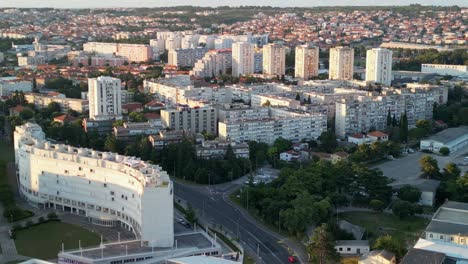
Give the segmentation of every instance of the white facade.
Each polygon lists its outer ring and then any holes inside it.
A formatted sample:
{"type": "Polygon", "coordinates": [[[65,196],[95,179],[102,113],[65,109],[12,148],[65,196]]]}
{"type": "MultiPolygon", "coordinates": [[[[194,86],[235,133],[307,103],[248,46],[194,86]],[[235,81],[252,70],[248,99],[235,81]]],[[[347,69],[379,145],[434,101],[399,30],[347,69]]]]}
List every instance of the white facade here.
{"type": "Polygon", "coordinates": [[[82,45],[85,52],[93,52],[99,55],[110,56],[120,56],[124,58],[129,61],[134,62],[132,61],[138,62],[147,61],[152,58],[152,49],[149,45],[137,44],[113,43],[88,42],[82,45]]]}
{"type": "Polygon", "coordinates": [[[89,93],[89,118],[92,119],[99,120],[116,118],[120,118],[122,114],[121,87],[121,80],[117,78],[102,76],[101,77],[88,79],[89,93]]]}
{"type": "Polygon", "coordinates": [[[330,49],[329,72],[329,79],[334,80],[352,80],[354,71],[354,49],[347,47],[338,47],[330,49]]]}
{"type": "Polygon", "coordinates": [[[227,74],[230,69],[231,69],[232,65],[232,54],[231,49],[225,49],[221,50],[212,50],[207,52],[204,57],[196,62],[191,74],[192,75],[198,78],[210,77],[214,77],[218,76],[222,74],[227,74]]]}
{"type": "Polygon", "coordinates": [[[263,49],[263,74],[272,75],[284,75],[285,73],[286,54],[286,50],[284,46],[280,44],[276,43],[272,43],[264,46],[263,49]]]}
{"type": "Polygon", "coordinates": [[[173,65],[179,67],[193,67],[196,62],[200,59],[202,59],[204,55],[208,52],[207,48],[198,47],[198,48],[181,49],[173,50],[169,50],[168,55],[168,63],[169,65],[173,65]]]}
{"type": "Polygon", "coordinates": [[[304,139],[316,139],[327,129],[327,116],[319,114],[310,114],[302,112],[297,112],[289,109],[275,108],[270,108],[248,109],[233,110],[225,111],[230,114],[225,113],[218,123],[218,133],[220,138],[224,140],[230,140],[238,142],[255,141],[271,144],[279,137],[298,142],[304,139]],[[262,110],[268,109],[268,111],[262,110]],[[236,114],[233,112],[239,112],[236,114]]]}
{"type": "Polygon", "coordinates": [[[319,72],[319,47],[313,47],[306,45],[296,46],[295,57],[295,77],[300,79],[307,80],[314,76],[318,76],[319,72]]]}
{"type": "Polygon", "coordinates": [[[12,94],[16,91],[21,92],[19,91],[26,92],[31,92],[33,87],[32,82],[30,81],[25,81],[21,80],[16,77],[2,77],[4,78],[0,78],[0,96],[7,96],[12,94]]]}
{"type": "Polygon", "coordinates": [[[437,64],[422,64],[421,67],[421,72],[426,73],[433,73],[441,75],[449,75],[454,76],[467,75],[468,73],[468,66],[466,65],[457,65],[437,64]]]}
{"type": "Polygon", "coordinates": [[[392,51],[387,49],[381,48],[375,48],[373,49],[367,50],[366,63],[366,81],[377,83],[387,86],[391,86],[392,70],[392,51]]]}
{"type": "Polygon", "coordinates": [[[73,110],[82,113],[89,109],[89,105],[87,100],[80,99],[74,98],[66,98],[64,94],[52,95],[47,94],[29,93],[25,93],[25,100],[35,105],[38,109],[46,108],[50,103],[55,102],[59,104],[61,111],[65,113],[69,110],[73,110]]]}
{"type": "Polygon", "coordinates": [[[232,75],[236,77],[243,75],[248,75],[254,73],[254,45],[246,42],[237,42],[232,45],[232,75]]]}
{"type": "Polygon", "coordinates": [[[16,128],[14,135],[15,157],[18,174],[20,193],[28,202],[36,204],[40,207],[50,207],[88,217],[91,222],[112,226],[119,224],[134,232],[150,245],[158,247],[172,247],[174,241],[173,218],[173,185],[166,172],[159,167],[134,158],[106,152],[102,152],[60,144],[54,144],[44,139],[45,135],[38,124],[27,123],[16,128]]]}

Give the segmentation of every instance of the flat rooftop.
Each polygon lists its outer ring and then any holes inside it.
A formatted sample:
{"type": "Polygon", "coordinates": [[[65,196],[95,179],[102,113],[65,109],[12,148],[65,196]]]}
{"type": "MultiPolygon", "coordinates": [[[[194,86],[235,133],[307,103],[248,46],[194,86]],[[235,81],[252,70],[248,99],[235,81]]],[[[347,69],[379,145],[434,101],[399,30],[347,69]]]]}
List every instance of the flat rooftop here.
{"type": "MultiPolygon", "coordinates": [[[[83,257],[89,259],[102,259],[120,256],[132,255],[156,252],[169,252],[174,249],[170,247],[150,247],[138,240],[130,241],[107,244],[104,244],[103,247],[97,246],[97,247],[80,250],[65,251],[66,254],[83,257]]],[[[207,249],[212,247],[212,241],[206,237],[203,233],[198,232],[196,233],[188,233],[175,235],[175,239],[177,242],[177,248],[178,250],[194,248],[203,249],[207,249]]]]}
{"type": "Polygon", "coordinates": [[[449,128],[442,131],[425,139],[426,140],[431,140],[439,142],[446,144],[461,137],[465,135],[468,135],[468,126],[461,126],[459,127],[453,128],[449,128]]]}

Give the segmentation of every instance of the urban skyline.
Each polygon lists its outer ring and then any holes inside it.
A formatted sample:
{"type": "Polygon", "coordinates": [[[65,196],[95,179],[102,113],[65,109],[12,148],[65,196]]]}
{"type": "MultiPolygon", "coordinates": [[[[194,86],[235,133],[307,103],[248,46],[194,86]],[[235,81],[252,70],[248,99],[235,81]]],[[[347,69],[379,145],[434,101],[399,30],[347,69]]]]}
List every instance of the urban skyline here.
{"type": "MultiPolygon", "coordinates": [[[[155,7],[192,6],[214,7],[223,6],[251,6],[253,2],[246,0],[224,1],[197,0],[193,1],[181,0],[176,0],[168,2],[159,0],[155,1],[145,0],[127,0],[116,2],[111,0],[95,1],[86,0],[82,1],[77,0],[67,1],[53,0],[49,1],[31,0],[5,0],[0,3],[0,8],[4,7],[23,8],[38,8],[45,7],[70,9],[71,8],[132,8],[155,7]]],[[[404,0],[400,0],[392,1],[391,4],[385,2],[370,0],[334,0],[325,2],[321,1],[298,0],[293,3],[279,0],[268,0],[254,4],[260,6],[287,7],[307,7],[330,6],[402,6],[412,4],[444,6],[451,6],[453,5],[466,6],[466,2],[462,0],[449,0],[445,1],[431,0],[413,0],[409,2],[404,0]]]]}

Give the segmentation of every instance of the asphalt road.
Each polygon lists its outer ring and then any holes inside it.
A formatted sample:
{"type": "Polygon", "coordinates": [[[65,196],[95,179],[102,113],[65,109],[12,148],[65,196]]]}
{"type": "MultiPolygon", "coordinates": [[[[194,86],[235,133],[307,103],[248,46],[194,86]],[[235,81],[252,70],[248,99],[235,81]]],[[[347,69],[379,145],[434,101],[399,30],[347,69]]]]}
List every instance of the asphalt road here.
{"type": "Polygon", "coordinates": [[[212,186],[192,186],[174,182],[175,186],[175,195],[180,198],[190,203],[195,210],[197,210],[199,216],[212,224],[222,225],[223,230],[228,230],[232,237],[239,237],[241,244],[249,255],[258,255],[262,263],[268,264],[283,263],[288,263],[287,259],[289,254],[286,248],[284,248],[274,236],[263,230],[249,220],[236,208],[227,202],[229,192],[238,186],[232,184],[212,186]]]}

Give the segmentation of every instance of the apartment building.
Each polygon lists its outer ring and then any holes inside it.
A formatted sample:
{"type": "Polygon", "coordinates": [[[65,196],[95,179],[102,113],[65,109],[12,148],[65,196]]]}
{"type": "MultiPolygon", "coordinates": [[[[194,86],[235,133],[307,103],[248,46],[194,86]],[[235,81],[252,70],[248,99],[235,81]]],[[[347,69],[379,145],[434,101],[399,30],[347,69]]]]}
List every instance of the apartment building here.
{"type": "Polygon", "coordinates": [[[197,78],[214,77],[218,76],[222,74],[230,74],[232,69],[232,53],[231,49],[223,49],[219,50],[212,50],[207,52],[202,59],[198,60],[195,64],[193,70],[189,73],[197,78]]]}
{"type": "Polygon", "coordinates": [[[326,115],[316,114],[311,114],[304,112],[290,110],[292,109],[269,107],[267,112],[264,110],[250,110],[243,109],[225,110],[226,113],[223,113],[223,118],[218,124],[219,137],[224,140],[229,140],[237,142],[257,141],[272,144],[276,139],[280,137],[298,142],[303,139],[315,139],[319,137],[322,132],[326,131],[327,127],[327,119],[326,115]],[[240,113],[233,114],[236,111],[240,113]]]}
{"type": "Polygon", "coordinates": [[[238,158],[249,158],[249,145],[246,143],[240,143],[218,140],[205,140],[200,144],[196,144],[196,153],[197,157],[205,159],[218,158],[224,158],[229,147],[231,148],[234,154],[238,158]]]}
{"type": "Polygon", "coordinates": [[[354,48],[338,46],[334,48],[330,48],[329,71],[329,79],[334,80],[352,80],[354,72],[354,48]]]}
{"type": "Polygon", "coordinates": [[[104,76],[100,76],[102,77],[88,79],[89,95],[89,118],[95,120],[103,120],[116,118],[120,118],[122,114],[121,86],[121,79],[104,76]]]}
{"type": "Polygon", "coordinates": [[[197,61],[203,58],[204,56],[208,51],[208,49],[203,47],[199,47],[197,48],[179,49],[173,50],[169,50],[168,57],[168,63],[169,65],[173,65],[179,67],[193,67],[197,61]]]}
{"type": "Polygon", "coordinates": [[[81,113],[85,112],[89,110],[89,104],[87,100],[80,99],[74,98],[68,98],[63,94],[53,92],[47,94],[33,93],[25,93],[25,100],[29,103],[34,104],[36,108],[40,109],[45,108],[52,102],[58,103],[62,112],[67,113],[69,109],[81,113]]]}
{"type": "Polygon", "coordinates": [[[92,52],[98,55],[111,56],[120,56],[131,62],[144,62],[150,60],[152,57],[152,49],[149,45],[137,44],[112,43],[89,42],[82,45],[85,52],[92,52]]]}
{"type": "Polygon", "coordinates": [[[319,64],[319,48],[307,45],[301,45],[296,47],[295,56],[295,77],[300,79],[307,80],[314,76],[318,76],[319,64]]]}
{"type": "Polygon", "coordinates": [[[437,64],[422,64],[421,67],[421,72],[426,73],[432,73],[442,75],[460,76],[464,75],[467,76],[468,74],[468,66],[466,65],[457,65],[437,64]]]}
{"type": "Polygon", "coordinates": [[[398,119],[406,112],[410,128],[415,126],[417,120],[428,120],[432,119],[433,111],[433,104],[439,101],[439,90],[445,90],[442,87],[429,90],[419,89],[404,89],[383,91],[380,95],[370,93],[364,96],[360,95],[353,98],[346,98],[336,102],[335,109],[335,129],[337,137],[345,138],[346,135],[365,132],[372,130],[386,130],[386,118],[389,112],[398,119]]]}
{"type": "Polygon", "coordinates": [[[263,74],[272,75],[285,75],[285,69],[286,51],[285,47],[281,44],[277,43],[268,44],[263,47],[263,74]]]}
{"type": "Polygon", "coordinates": [[[161,120],[164,127],[170,128],[175,131],[179,131],[184,130],[196,134],[204,132],[208,132],[214,135],[217,135],[217,112],[215,108],[211,107],[192,108],[185,106],[179,106],[178,108],[172,109],[167,109],[161,110],[161,120]]]}
{"type": "Polygon", "coordinates": [[[365,80],[369,82],[378,83],[387,86],[391,86],[392,74],[392,51],[388,49],[380,48],[376,48],[367,50],[366,57],[366,76],[365,80]]]}
{"type": "Polygon", "coordinates": [[[30,92],[32,91],[33,85],[31,81],[22,80],[17,78],[18,77],[12,76],[14,77],[0,77],[0,96],[8,96],[14,93],[15,91],[30,92]]]}
{"type": "Polygon", "coordinates": [[[255,48],[254,53],[254,73],[261,73],[263,70],[263,54],[262,49],[255,48]]]}
{"type": "Polygon", "coordinates": [[[437,211],[432,218],[432,220],[426,228],[423,234],[414,247],[414,249],[418,249],[445,254],[447,259],[451,260],[454,263],[466,263],[468,259],[468,203],[463,203],[450,201],[446,201],[437,211]]]}
{"type": "Polygon", "coordinates": [[[244,42],[237,42],[232,45],[232,75],[236,77],[243,75],[248,75],[254,73],[254,45],[250,43],[244,42]]]}
{"type": "Polygon", "coordinates": [[[101,152],[89,149],[73,147],[68,145],[51,143],[45,139],[45,134],[38,124],[29,123],[17,127],[14,133],[15,161],[18,170],[19,190],[21,196],[30,203],[36,204],[40,208],[51,208],[87,217],[91,223],[109,227],[121,226],[136,233],[146,245],[157,247],[172,247],[174,242],[173,201],[173,185],[167,173],[158,166],[137,159],[107,152],[101,152]]]}

